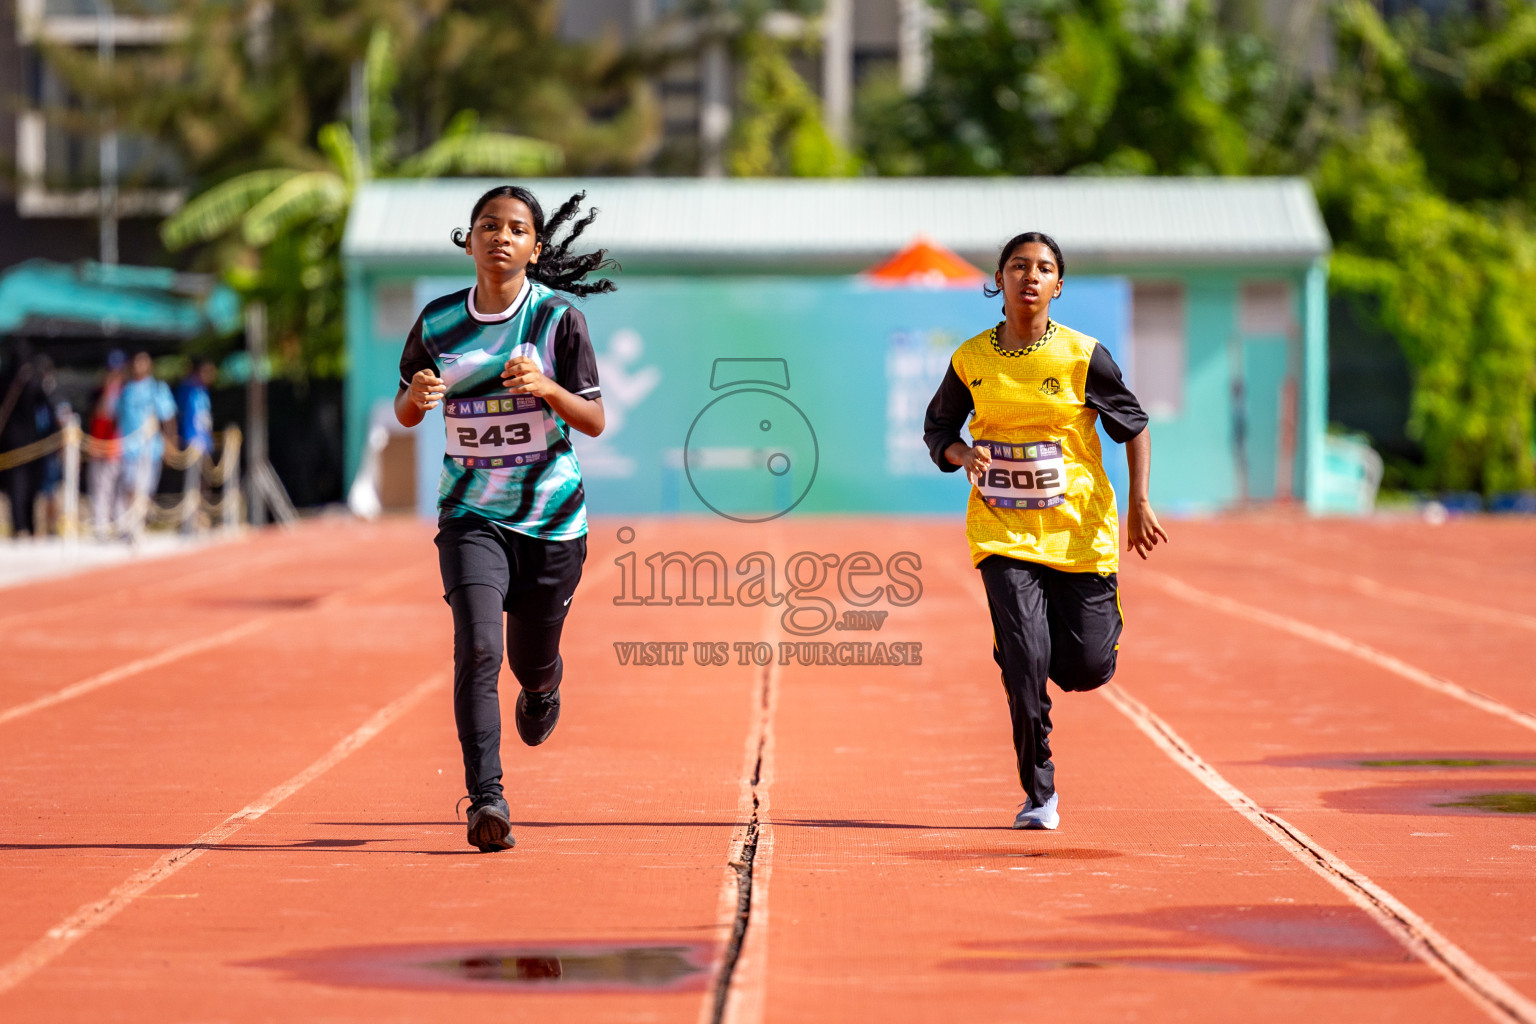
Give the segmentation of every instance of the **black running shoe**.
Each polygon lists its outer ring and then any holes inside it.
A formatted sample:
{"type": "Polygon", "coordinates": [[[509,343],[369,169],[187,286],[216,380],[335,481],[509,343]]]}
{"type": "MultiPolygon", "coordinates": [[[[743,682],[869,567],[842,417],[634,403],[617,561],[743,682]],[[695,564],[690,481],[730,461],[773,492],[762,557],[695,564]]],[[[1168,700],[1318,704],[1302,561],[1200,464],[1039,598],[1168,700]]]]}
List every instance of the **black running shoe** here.
{"type": "Polygon", "coordinates": [[[561,701],[559,687],[543,693],[522,690],[516,702],[515,721],[518,733],[524,743],[530,746],[540,745],[551,735],[559,719],[561,701]]]}
{"type": "Polygon", "coordinates": [[[509,809],[504,797],[498,793],[477,795],[471,802],[467,817],[467,838],[469,843],[483,852],[495,852],[512,848],[516,844],[510,830],[509,809]]]}

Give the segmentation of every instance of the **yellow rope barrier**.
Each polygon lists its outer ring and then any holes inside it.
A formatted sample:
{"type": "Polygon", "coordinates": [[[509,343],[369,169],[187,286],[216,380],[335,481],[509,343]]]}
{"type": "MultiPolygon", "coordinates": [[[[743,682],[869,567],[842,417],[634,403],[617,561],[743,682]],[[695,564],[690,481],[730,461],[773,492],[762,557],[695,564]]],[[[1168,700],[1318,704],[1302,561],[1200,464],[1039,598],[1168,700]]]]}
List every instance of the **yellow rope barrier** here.
{"type": "Polygon", "coordinates": [[[232,425],[224,430],[219,442],[221,447],[220,458],[216,463],[204,452],[204,475],[209,485],[215,487],[222,486],[229,477],[239,456],[243,436],[239,427],[232,425]]]}
{"type": "MultiPolygon", "coordinates": [[[[167,438],[162,457],[164,464],[178,471],[185,471],[196,465],[201,465],[201,480],[197,491],[186,493],[169,507],[162,506],[149,495],[138,495],[128,510],[113,519],[108,528],[109,533],[119,533],[145,520],[159,524],[184,521],[195,514],[211,521],[238,512],[242,503],[238,491],[228,493],[228,484],[238,476],[238,463],[243,436],[239,427],[232,425],[213,436],[220,457],[215,462],[211,453],[195,441],[183,449],[167,438]],[[207,499],[201,492],[206,488],[227,490],[216,500],[207,499]]],[[[74,419],[57,432],[24,446],[0,454],[0,471],[9,470],[74,446],[91,459],[113,459],[121,456],[124,438],[98,439],[84,433],[74,419]]],[[[138,433],[146,438],[154,435],[155,423],[147,422],[138,433]]]]}
{"type": "MultiPolygon", "coordinates": [[[[227,469],[228,456],[231,448],[237,453],[241,434],[238,427],[232,426],[216,435],[216,442],[225,449],[218,463],[213,462],[211,454],[195,441],[182,449],[167,438],[162,459],[165,465],[175,470],[182,471],[201,461],[204,468],[222,478],[227,469]]],[[[11,469],[59,451],[65,446],[67,430],[63,429],[32,443],[0,454],[0,471],[11,469]]],[[[108,459],[120,457],[125,440],[132,440],[133,434],[128,438],[99,439],[82,432],[78,441],[84,454],[91,459],[108,459]]],[[[153,423],[147,425],[138,432],[147,437],[153,434],[153,423]]]]}
{"type": "Polygon", "coordinates": [[[0,453],[0,471],[11,469],[59,451],[64,446],[65,432],[61,431],[44,438],[8,452],[0,453]]]}

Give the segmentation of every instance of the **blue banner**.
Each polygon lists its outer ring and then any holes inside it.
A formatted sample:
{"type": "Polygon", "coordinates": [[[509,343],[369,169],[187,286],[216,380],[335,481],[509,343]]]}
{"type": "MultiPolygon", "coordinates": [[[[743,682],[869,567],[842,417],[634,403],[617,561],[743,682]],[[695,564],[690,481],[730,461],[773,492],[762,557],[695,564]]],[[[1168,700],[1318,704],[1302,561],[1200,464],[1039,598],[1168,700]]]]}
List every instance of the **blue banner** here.
{"type": "MultiPolygon", "coordinates": [[[[600,438],[575,435],[591,513],[712,513],[747,523],[794,512],[961,513],[968,494],[963,477],[938,472],[922,442],[923,415],[957,345],[1000,320],[1000,301],[970,289],[890,288],[848,278],[636,278],[622,280],[618,292],[581,301],[596,349],[608,426],[600,438]]],[[[1103,342],[1127,372],[1129,285],[1120,278],[1070,278],[1052,310],[1054,318],[1103,342]]],[[[439,413],[418,434],[419,502],[423,514],[435,515],[436,476],[445,445],[439,413]]],[[[1104,439],[1106,468],[1122,501],[1126,478],[1122,448],[1104,439]]],[[[417,281],[417,304],[468,284],[458,279],[429,278],[417,281]]]]}

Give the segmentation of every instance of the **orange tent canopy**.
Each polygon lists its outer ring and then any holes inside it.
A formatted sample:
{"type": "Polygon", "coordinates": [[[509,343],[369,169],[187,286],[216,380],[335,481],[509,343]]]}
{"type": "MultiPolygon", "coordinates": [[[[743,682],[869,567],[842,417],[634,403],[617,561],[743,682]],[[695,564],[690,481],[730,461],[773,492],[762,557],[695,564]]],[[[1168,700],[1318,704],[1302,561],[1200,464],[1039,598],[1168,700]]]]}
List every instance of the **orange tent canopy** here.
{"type": "Polygon", "coordinates": [[[920,235],[908,246],[885,261],[865,271],[861,276],[868,281],[886,284],[916,284],[934,286],[971,286],[986,281],[986,274],[953,252],[920,235]]]}

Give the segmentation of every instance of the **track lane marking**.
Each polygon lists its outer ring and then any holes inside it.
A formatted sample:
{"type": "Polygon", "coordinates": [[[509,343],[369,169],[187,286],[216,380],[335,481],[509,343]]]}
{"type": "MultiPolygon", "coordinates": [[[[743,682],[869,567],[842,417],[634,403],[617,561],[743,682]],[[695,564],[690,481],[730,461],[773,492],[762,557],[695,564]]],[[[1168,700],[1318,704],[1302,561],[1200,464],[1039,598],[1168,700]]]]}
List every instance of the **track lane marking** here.
{"type": "MultiPolygon", "coordinates": [[[[1169,757],[1305,866],[1311,869],[1380,924],[1389,933],[1492,1018],[1505,1024],[1536,1024],[1536,1005],[1466,953],[1393,895],[1288,822],[1267,811],[1208,764],[1168,724],[1113,683],[1097,691],[1169,757]]],[[[986,598],[971,585],[963,588],[978,603],[987,608],[986,598]]],[[[960,571],[944,560],[952,575],[963,580],[960,571]]]]}
{"type": "Polygon", "coordinates": [[[1143,570],[1137,577],[1182,600],[1267,626],[1357,658],[1430,690],[1452,698],[1529,730],[1536,731],[1536,715],[1510,706],[1494,698],[1418,668],[1382,651],[1334,632],[1200,589],[1159,573],[1143,570]]]}
{"type": "Polygon", "coordinates": [[[402,576],[414,573],[414,568],[390,571],[348,589],[332,592],[310,606],[280,613],[261,615],[238,625],[210,635],[182,643],[91,676],[29,701],[0,710],[0,726],[29,714],[61,704],[122,680],[248,636],[282,618],[320,611],[402,576]]]}
{"type": "Polygon", "coordinates": [[[1495,1020],[1511,1024],[1536,1024],[1536,1005],[1459,947],[1385,889],[1355,869],[1289,822],[1267,811],[1208,764],[1168,724],[1113,683],[1099,689],[1104,698],[1175,762],[1295,858],[1330,884],[1495,1020]]]}
{"type": "Polygon", "coordinates": [[[58,705],[124,679],[250,635],[267,625],[271,617],[263,616],[208,636],[176,645],[149,656],[132,661],[71,684],[35,699],[0,711],[0,725],[34,712],[58,705]]]}
{"type": "Polygon", "coordinates": [[[85,904],[0,968],[0,995],[11,990],[69,949],[72,945],[111,920],[148,891],[258,819],[355,752],[451,677],[439,670],[384,707],[310,765],[191,842],[162,856],[153,865],[132,875],[101,899],[85,904]]]}
{"type": "Polygon", "coordinates": [[[1393,602],[1404,606],[1455,614],[1496,624],[1536,631],[1536,616],[1496,608],[1452,598],[1440,597],[1383,583],[1363,574],[1325,568],[1298,560],[1265,553],[1240,553],[1219,545],[1210,545],[1209,549],[1215,550],[1234,563],[1279,568],[1309,582],[1331,585],[1344,585],[1362,595],[1393,602]]]}

